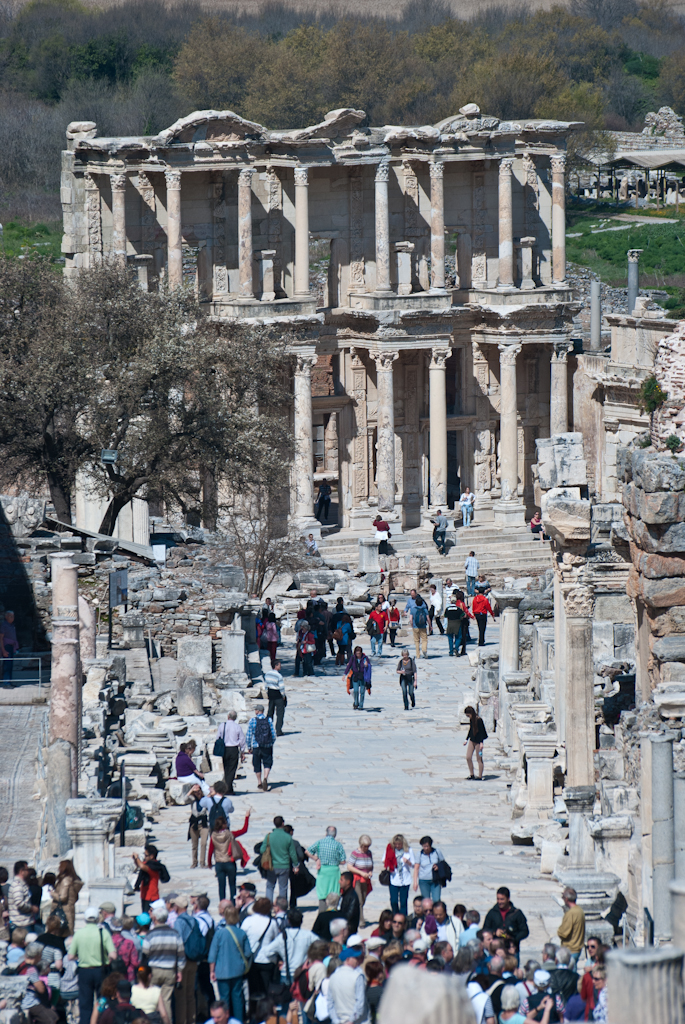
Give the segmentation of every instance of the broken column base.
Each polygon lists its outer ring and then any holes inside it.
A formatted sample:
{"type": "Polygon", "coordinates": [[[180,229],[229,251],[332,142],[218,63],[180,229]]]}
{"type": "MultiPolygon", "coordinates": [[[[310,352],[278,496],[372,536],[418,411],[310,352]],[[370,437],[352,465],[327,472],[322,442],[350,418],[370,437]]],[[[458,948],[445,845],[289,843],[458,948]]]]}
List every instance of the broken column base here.
{"type": "Polygon", "coordinates": [[[604,942],[611,947],[614,933],[613,926],[603,919],[602,915],[608,911],[616,898],[620,882],[618,876],[608,872],[601,872],[588,868],[575,868],[568,866],[568,858],[560,858],[552,875],[565,887],[569,886],[577,892],[577,904],[584,910],[586,918],[586,934],[598,936],[604,942]]]}

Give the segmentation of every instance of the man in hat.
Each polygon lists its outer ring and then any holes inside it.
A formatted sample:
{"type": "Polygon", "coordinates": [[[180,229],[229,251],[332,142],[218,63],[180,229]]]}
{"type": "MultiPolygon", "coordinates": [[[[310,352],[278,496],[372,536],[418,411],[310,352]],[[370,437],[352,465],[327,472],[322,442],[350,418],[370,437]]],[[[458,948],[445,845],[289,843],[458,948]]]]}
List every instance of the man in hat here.
{"type": "Polygon", "coordinates": [[[360,966],[363,959],[363,952],[361,948],[352,947],[343,949],[339,956],[341,964],[330,977],[327,998],[328,1015],[333,1024],[360,1024],[369,1020],[369,1009],[366,994],[366,979],[360,966]]]}
{"type": "Polygon", "coordinates": [[[115,917],[116,909],[115,905],[111,902],[107,901],[99,905],[100,917],[100,922],[107,930],[111,934],[112,930],[110,922],[115,917]]]}
{"type": "Polygon", "coordinates": [[[76,931],[71,944],[68,956],[69,960],[78,960],[79,1009],[81,1021],[90,1021],[94,999],[105,976],[105,970],[102,957],[104,952],[110,961],[116,959],[116,950],[109,931],[98,926],[100,911],[95,907],[88,907],[84,913],[85,925],[76,931]]]}
{"type": "Polygon", "coordinates": [[[240,922],[241,926],[247,916],[253,913],[253,905],[256,899],[256,886],[251,882],[244,882],[239,888],[236,897],[235,904],[240,908],[240,922]]]}
{"type": "Polygon", "coordinates": [[[547,1006],[551,1004],[549,1022],[553,1024],[563,1019],[564,1013],[564,1007],[560,996],[552,997],[548,992],[551,976],[549,971],[539,969],[534,972],[533,980],[536,991],[520,1002],[519,1013],[523,1016],[527,1016],[531,1010],[545,1010],[547,1006]]]}

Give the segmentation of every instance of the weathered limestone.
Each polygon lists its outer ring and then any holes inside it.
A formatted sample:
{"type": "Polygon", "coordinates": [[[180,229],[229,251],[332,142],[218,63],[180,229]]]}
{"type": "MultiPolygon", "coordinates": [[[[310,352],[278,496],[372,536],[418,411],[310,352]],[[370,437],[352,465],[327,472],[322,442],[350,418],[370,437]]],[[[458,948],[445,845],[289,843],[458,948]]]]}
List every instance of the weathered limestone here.
{"type": "Polygon", "coordinates": [[[380,571],[380,567],[378,551],[378,542],[373,538],[359,538],[358,542],[359,550],[358,572],[376,572],[380,571]]]}
{"type": "Polygon", "coordinates": [[[525,595],[524,592],[513,590],[493,591],[492,596],[497,602],[500,612],[499,674],[499,721],[505,746],[512,746],[512,725],[509,710],[509,695],[505,679],[505,675],[519,671],[519,606],[525,595]]]}
{"type": "Polygon", "coordinates": [[[83,596],[79,594],[78,599],[79,629],[79,647],[81,663],[85,664],[86,660],[96,658],[96,626],[94,610],[89,603],[83,596]]]}
{"type": "Polygon", "coordinates": [[[183,283],[182,242],[181,197],[181,172],[176,170],[166,170],[165,175],[167,194],[167,271],[169,288],[181,287],[183,283]]]}
{"type": "Polygon", "coordinates": [[[52,576],[52,663],[49,738],[51,744],[58,740],[65,740],[71,748],[71,771],[70,796],[76,796],[78,789],[78,748],[80,736],[80,703],[81,673],[79,643],[78,576],[78,566],[73,563],[69,552],[61,552],[51,556],[52,576]]]}
{"type": "Polygon", "coordinates": [[[672,940],[675,947],[681,949],[685,948],[685,881],[682,876],[678,876],[669,885],[671,897],[672,927],[672,940]]]}
{"type": "Polygon", "coordinates": [[[553,345],[550,363],[550,432],[552,436],[566,433],[568,429],[568,366],[567,361],[570,348],[566,341],[553,345]]]}
{"type": "Polygon", "coordinates": [[[444,209],[444,190],[443,186],[444,172],[444,166],[442,162],[437,161],[430,163],[431,213],[431,292],[443,292],[445,288],[445,232],[444,209]]]}
{"type": "Polygon", "coordinates": [[[498,345],[500,356],[500,452],[501,476],[501,501],[494,506],[495,523],[503,525],[525,525],[525,509],[518,496],[518,428],[516,360],[522,349],[521,344],[507,344],[498,345]]]}
{"type": "Polygon", "coordinates": [[[125,201],[127,178],[126,174],[112,174],[110,178],[112,193],[112,254],[118,266],[124,266],[126,262],[126,234],[125,201]]]}
{"type": "Polygon", "coordinates": [[[376,292],[380,294],[391,294],[390,275],[390,236],[388,190],[389,166],[388,161],[382,161],[377,168],[375,178],[375,213],[376,233],[375,238],[376,260],[376,292]]]}
{"type": "Polygon", "coordinates": [[[260,300],[263,302],[272,302],[276,299],[275,282],[274,261],[276,254],[276,249],[266,249],[255,252],[255,259],[260,263],[260,300]]]}
{"type": "Polygon", "coordinates": [[[203,698],[203,682],[200,676],[181,676],[179,680],[176,695],[176,702],[179,715],[184,716],[204,715],[203,698]]]}
{"type": "Polygon", "coordinates": [[[601,324],[602,316],[601,293],[601,281],[594,279],[591,282],[591,330],[590,347],[592,351],[599,351],[601,347],[601,324]]]}
{"type": "Polygon", "coordinates": [[[377,417],[377,473],[378,507],[380,512],[394,512],[395,502],[395,444],[393,363],[398,357],[398,351],[385,351],[374,353],[377,375],[378,410],[377,417]]]}
{"type": "Polygon", "coordinates": [[[669,887],[674,878],[675,869],[674,824],[673,743],[676,733],[668,731],[660,733],[643,733],[641,740],[641,783],[642,858],[642,890],[644,906],[649,909],[653,919],[655,939],[666,940],[672,938],[671,900],[669,887]]]}
{"type": "Polygon", "coordinates": [[[445,508],[447,500],[447,435],[445,369],[447,359],[450,354],[450,348],[433,348],[429,369],[430,457],[430,506],[436,509],[440,507],[445,508]]]}
{"type": "Polygon", "coordinates": [[[123,647],[129,649],[145,649],[144,631],[145,625],[145,618],[143,614],[139,612],[129,612],[121,616],[121,623],[123,630],[123,647]]]}
{"type": "Polygon", "coordinates": [[[308,171],[306,167],[296,167],[294,171],[295,189],[295,298],[310,299],[309,272],[309,202],[308,171]]]}
{"type": "Polygon", "coordinates": [[[639,291],[639,262],[642,249],[630,249],[628,252],[628,278],[627,282],[628,288],[628,295],[627,302],[629,314],[632,314],[635,308],[639,291]]]}
{"type": "Polygon", "coordinates": [[[238,179],[238,252],[239,274],[239,299],[250,301],[254,298],[253,283],[252,197],[252,184],[253,168],[245,167],[239,172],[238,179]]]}
{"type": "Polygon", "coordinates": [[[543,819],[549,817],[554,808],[553,781],[553,761],[557,747],[557,736],[555,731],[550,731],[543,725],[520,731],[520,739],[526,759],[527,771],[527,804],[525,817],[543,819]]]}
{"type": "Polygon", "coordinates": [[[317,356],[313,347],[298,347],[296,354],[296,364],[294,370],[294,422],[295,454],[293,468],[294,498],[293,519],[301,531],[309,530],[320,537],[320,525],[313,515],[314,491],[313,477],[312,424],[312,404],[311,371],[317,360],[317,356]]]}
{"type": "Polygon", "coordinates": [[[502,158],[499,163],[499,256],[498,287],[502,289],[511,289],[514,285],[513,213],[512,192],[512,176],[513,158],[502,158]]]}
{"type": "Polygon", "coordinates": [[[233,621],[228,629],[223,629],[221,633],[222,647],[221,670],[222,674],[228,674],[244,676],[247,682],[245,670],[245,631],[241,627],[241,620],[239,614],[234,614],[233,621]]]}
{"type": "Polygon", "coordinates": [[[608,1024],[635,1024],[647,1020],[652,1024],[683,1024],[685,1017],[683,1010],[683,948],[668,947],[639,950],[612,950],[607,957],[608,1024]]]}
{"type": "Polygon", "coordinates": [[[566,626],[565,673],[566,705],[566,773],[567,785],[571,787],[591,786],[594,782],[594,695],[592,661],[592,634],[593,592],[591,588],[570,583],[562,585],[566,626]]]}
{"type": "Polygon", "coordinates": [[[177,646],[177,656],[180,668],[190,675],[202,676],[210,674],[213,670],[212,661],[212,641],[210,636],[187,636],[179,638],[177,646]]]}
{"type": "Polygon", "coordinates": [[[552,257],[553,281],[560,284],[565,282],[566,276],[566,229],[565,206],[565,175],[566,157],[562,153],[551,156],[550,160],[552,173],[552,257]]]}
{"type": "Polygon", "coordinates": [[[522,271],[521,290],[523,291],[535,289],[534,270],[534,248],[536,240],[535,236],[525,236],[520,239],[521,255],[521,267],[522,271]]]}

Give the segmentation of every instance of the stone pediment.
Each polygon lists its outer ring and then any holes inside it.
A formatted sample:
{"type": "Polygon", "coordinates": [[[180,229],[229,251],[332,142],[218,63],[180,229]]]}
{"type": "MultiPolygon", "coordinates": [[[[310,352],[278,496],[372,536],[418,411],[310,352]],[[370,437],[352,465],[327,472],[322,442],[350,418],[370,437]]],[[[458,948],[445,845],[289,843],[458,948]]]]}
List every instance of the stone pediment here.
{"type": "Polygon", "coordinates": [[[274,131],[269,133],[271,140],[275,141],[294,142],[305,141],[316,138],[330,139],[347,135],[360,123],[367,117],[365,111],[348,108],[339,108],[327,113],[323,121],[315,125],[299,129],[284,131],[274,131]]]}
{"type": "Polygon", "coordinates": [[[192,143],[204,141],[237,142],[253,137],[264,138],[268,132],[265,127],[257,123],[246,120],[232,111],[203,110],[195,112],[179,120],[168,128],[160,132],[157,139],[164,144],[183,143],[192,143]]]}

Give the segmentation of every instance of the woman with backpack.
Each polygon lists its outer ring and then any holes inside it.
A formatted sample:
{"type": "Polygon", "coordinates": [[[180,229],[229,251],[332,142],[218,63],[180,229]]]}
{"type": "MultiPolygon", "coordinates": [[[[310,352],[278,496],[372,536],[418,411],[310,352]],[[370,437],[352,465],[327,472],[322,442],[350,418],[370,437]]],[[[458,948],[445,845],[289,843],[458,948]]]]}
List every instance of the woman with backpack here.
{"type": "Polygon", "coordinates": [[[352,620],[349,614],[344,613],[341,618],[336,632],[334,635],[338,641],[339,646],[336,664],[342,665],[346,665],[351,657],[352,645],[355,635],[352,620]],[[339,633],[339,640],[337,635],[339,633]]]}
{"type": "Polygon", "coordinates": [[[404,648],[401,653],[401,657],[397,664],[397,671],[401,688],[405,710],[409,710],[409,698],[411,701],[411,707],[415,708],[415,690],[418,686],[417,681],[417,674],[415,660],[410,657],[408,648],[404,648]]]}
{"type": "Polygon", "coordinates": [[[309,621],[305,620],[300,625],[296,643],[295,676],[299,676],[299,668],[301,663],[303,666],[303,676],[313,675],[314,665],[314,655],[316,651],[316,637],[314,633],[311,629],[309,621]]]}
{"type": "Polygon", "coordinates": [[[139,956],[134,942],[130,939],[125,938],[122,933],[123,929],[122,921],[115,917],[108,922],[112,935],[112,940],[117,953],[117,959],[114,964],[115,968],[124,973],[127,980],[133,984],[139,964],[139,956]]]}
{"type": "Polygon", "coordinates": [[[248,831],[250,816],[252,808],[248,808],[242,829],[230,831],[226,818],[220,815],[216,818],[211,834],[208,856],[208,867],[211,868],[212,856],[215,860],[215,872],[217,879],[219,891],[219,899],[224,900],[226,896],[226,880],[228,879],[231,900],[235,900],[236,890],[237,860],[241,861],[243,868],[249,862],[249,856],[244,848],[237,841],[236,837],[244,835],[248,831]]]}
{"type": "Polygon", "coordinates": [[[383,638],[388,626],[389,620],[387,613],[379,602],[370,613],[367,623],[366,630],[370,638],[372,655],[382,657],[383,638]]]}
{"type": "Polygon", "coordinates": [[[147,966],[140,966],[137,971],[137,982],[132,986],[131,995],[131,1004],[142,1012],[151,1024],[172,1024],[169,1020],[164,1002],[162,998],[162,990],[160,986],[152,984],[152,969],[147,966]]]}
{"type": "Polygon", "coordinates": [[[461,623],[461,651],[457,652],[457,656],[461,656],[466,654],[466,643],[470,642],[469,621],[475,618],[469,607],[466,600],[466,596],[463,591],[459,589],[454,591],[457,607],[462,609],[464,613],[461,623]]]}
{"type": "Polygon", "coordinates": [[[364,708],[364,697],[365,691],[371,692],[372,667],[370,660],[363,652],[361,647],[357,646],[347,666],[346,672],[347,690],[348,695],[353,689],[354,697],[353,709],[360,710],[364,708]]]}
{"type": "Polygon", "coordinates": [[[391,648],[395,648],[395,641],[397,632],[400,628],[401,624],[401,618],[399,609],[397,607],[397,601],[393,598],[389,603],[389,607],[387,611],[389,621],[388,626],[389,627],[390,643],[391,648]]]}
{"type": "Polygon", "coordinates": [[[84,884],[76,872],[72,860],[68,859],[60,862],[57,876],[52,895],[53,906],[52,913],[57,912],[59,917],[59,908],[63,911],[67,923],[69,936],[74,934],[75,914],[75,907],[79,893],[84,884]]]}
{"type": "Polygon", "coordinates": [[[488,737],[484,724],[473,707],[468,706],[463,710],[470,722],[468,734],[464,746],[468,744],[466,758],[470,773],[469,780],[475,780],[473,765],[473,754],[476,753],[479,769],[478,781],[482,781],[484,768],[482,753],[484,742],[488,737]]]}

